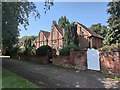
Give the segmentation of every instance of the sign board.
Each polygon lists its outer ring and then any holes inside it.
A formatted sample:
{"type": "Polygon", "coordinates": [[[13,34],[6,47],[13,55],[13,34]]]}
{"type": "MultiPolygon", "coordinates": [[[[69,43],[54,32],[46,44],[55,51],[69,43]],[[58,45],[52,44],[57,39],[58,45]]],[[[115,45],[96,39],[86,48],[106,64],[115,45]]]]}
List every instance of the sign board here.
{"type": "Polygon", "coordinates": [[[99,71],[100,70],[100,66],[99,55],[99,51],[92,48],[93,49],[88,50],[87,53],[87,61],[88,69],[94,70],[98,70],[99,71]]]}

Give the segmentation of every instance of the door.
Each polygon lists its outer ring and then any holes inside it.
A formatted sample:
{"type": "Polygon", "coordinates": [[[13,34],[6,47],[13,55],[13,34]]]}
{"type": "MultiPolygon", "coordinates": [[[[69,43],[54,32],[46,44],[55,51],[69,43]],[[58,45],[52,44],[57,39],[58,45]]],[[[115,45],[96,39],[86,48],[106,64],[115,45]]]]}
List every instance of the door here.
{"type": "Polygon", "coordinates": [[[100,66],[99,55],[99,51],[94,49],[91,49],[87,51],[87,61],[88,69],[94,70],[98,70],[99,71],[100,70],[100,66]]]}

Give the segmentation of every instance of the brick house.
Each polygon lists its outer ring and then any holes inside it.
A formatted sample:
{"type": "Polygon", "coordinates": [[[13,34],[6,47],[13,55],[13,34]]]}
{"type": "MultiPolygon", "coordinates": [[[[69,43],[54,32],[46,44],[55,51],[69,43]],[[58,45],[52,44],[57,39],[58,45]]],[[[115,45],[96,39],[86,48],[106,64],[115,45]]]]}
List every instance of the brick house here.
{"type": "Polygon", "coordinates": [[[50,34],[50,32],[45,31],[41,30],[38,35],[36,39],[35,38],[35,43],[34,43],[37,49],[38,47],[39,49],[39,47],[44,45],[48,45],[48,38],[50,34]]]}
{"type": "MultiPolygon", "coordinates": [[[[36,48],[37,48],[43,45],[48,45],[57,50],[61,49],[64,45],[63,39],[64,35],[64,29],[58,27],[56,21],[53,21],[52,23],[51,32],[44,31],[42,30],[40,31],[38,36],[35,41],[35,44],[36,48]]],[[[98,48],[102,47],[102,43],[103,39],[102,37],[91,30],[85,26],[77,22],[74,22],[75,25],[77,25],[77,31],[79,39],[79,44],[81,48],[87,48],[98,47],[98,48]]]]}
{"type": "Polygon", "coordinates": [[[81,24],[77,22],[75,22],[75,25],[77,25],[77,31],[79,39],[79,44],[81,48],[93,48],[91,47],[96,48],[94,47],[98,48],[102,47],[103,41],[103,37],[102,37],[94,32],[94,31],[91,30],[82,24],[81,24]]]}

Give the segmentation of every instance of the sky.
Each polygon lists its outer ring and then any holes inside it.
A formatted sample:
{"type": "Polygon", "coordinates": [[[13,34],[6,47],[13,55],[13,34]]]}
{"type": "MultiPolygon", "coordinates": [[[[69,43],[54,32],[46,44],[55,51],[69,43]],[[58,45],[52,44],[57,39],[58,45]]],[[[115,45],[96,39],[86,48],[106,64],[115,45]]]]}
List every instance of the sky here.
{"type": "Polygon", "coordinates": [[[107,25],[107,20],[109,17],[109,15],[107,13],[107,7],[108,9],[107,4],[109,2],[54,2],[54,6],[51,7],[50,11],[48,11],[45,15],[44,10],[44,2],[35,2],[36,5],[41,15],[40,19],[37,19],[35,20],[34,16],[31,14],[29,18],[29,21],[30,25],[26,28],[29,30],[25,30],[21,27],[22,30],[20,32],[20,37],[25,36],[32,36],[30,35],[38,36],[39,31],[41,30],[48,31],[50,32],[51,30],[52,21],[55,20],[56,20],[57,23],[59,19],[62,16],[66,16],[69,20],[71,22],[76,21],[88,27],[89,27],[93,24],[101,23],[103,25],[107,25]]]}

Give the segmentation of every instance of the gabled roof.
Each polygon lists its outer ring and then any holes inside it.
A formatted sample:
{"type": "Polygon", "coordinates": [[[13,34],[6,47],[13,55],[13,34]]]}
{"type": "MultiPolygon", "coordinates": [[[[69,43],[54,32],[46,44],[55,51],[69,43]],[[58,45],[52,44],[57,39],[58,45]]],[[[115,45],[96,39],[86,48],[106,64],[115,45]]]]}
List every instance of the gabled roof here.
{"type": "Polygon", "coordinates": [[[64,36],[63,33],[64,35],[63,30],[63,29],[58,27],[56,27],[56,28],[62,36],[64,36]]]}
{"type": "Polygon", "coordinates": [[[41,30],[41,31],[38,33],[43,32],[44,36],[48,39],[48,38],[50,34],[50,32],[41,30]]]}
{"type": "Polygon", "coordinates": [[[93,37],[97,37],[103,39],[103,37],[97,34],[93,31],[82,24],[78,22],[74,22],[80,25],[88,31],[91,35],[90,37],[95,36],[93,37]]]}

